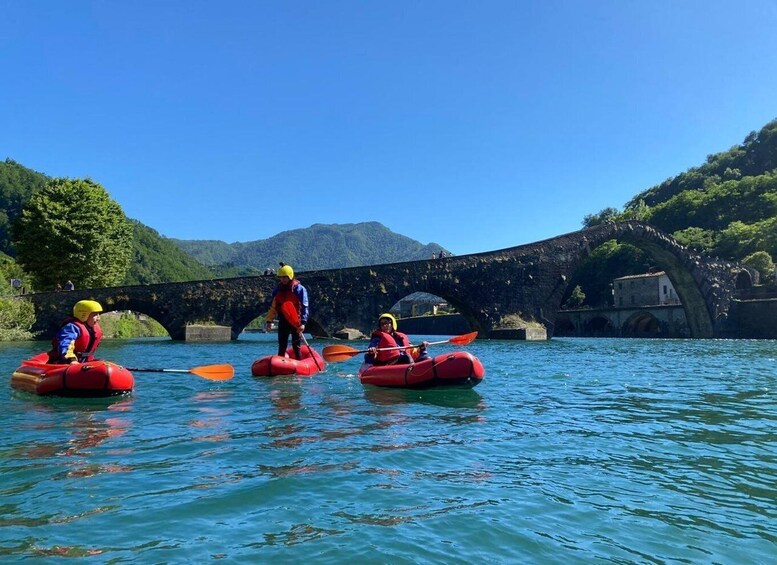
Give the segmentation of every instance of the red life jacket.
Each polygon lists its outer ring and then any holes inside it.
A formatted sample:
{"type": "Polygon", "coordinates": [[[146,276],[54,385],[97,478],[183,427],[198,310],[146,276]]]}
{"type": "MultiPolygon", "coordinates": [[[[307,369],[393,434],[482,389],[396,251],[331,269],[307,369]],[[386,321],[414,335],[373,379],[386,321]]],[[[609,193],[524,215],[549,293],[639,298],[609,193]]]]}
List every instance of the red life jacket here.
{"type": "MultiPolygon", "coordinates": [[[[70,322],[79,328],[79,335],[74,344],[73,350],[80,362],[91,361],[94,359],[94,354],[102,338],[103,332],[98,322],[91,329],[77,318],[69,317],[64,320],[60,327],[60,329],[70,322]]],[[[55,337],[52,341],[52,352],[50,352],[50,359],[53,355],[61,360],[59,353],[59,340],[55,337]]]]}
{"type": "MultiPolygon", "coordinates": [[[[379,337],[379,341],[376,347],[379,349],[384,348],[389,348],[407,345],[410,343],[408,336],[400,332],[396,331],[392,334],[378,330],[374,330],[371,337],[379,337]]],[[[378,351],[375,357],[375,365],[385,365],[395,363],[404,350],[395,349],[388,351],[378,351]]]]}
{"type": "Polygon", "coordinates": [[[278,290],[275,296],[275,303],[278,314],[280,317],[282,313],[281,305],[286,302],[291,302],[295,308],[299,317],[301,314],[301,305],[298,297],[294,291],[295,287],[300,284],[298,280],[294,278],[289,285],[278,285],[278,290]]]}

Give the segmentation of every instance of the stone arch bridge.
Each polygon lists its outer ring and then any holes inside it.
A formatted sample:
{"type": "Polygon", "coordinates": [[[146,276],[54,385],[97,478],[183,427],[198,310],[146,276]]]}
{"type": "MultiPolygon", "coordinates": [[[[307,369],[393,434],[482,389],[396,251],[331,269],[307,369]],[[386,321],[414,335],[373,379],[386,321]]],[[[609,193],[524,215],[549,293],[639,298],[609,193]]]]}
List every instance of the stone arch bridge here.
{"type": "MultiPolygon", "coordinates": [[[[416,291],[431,293],[445,299],[461,313],[471,328],[480,332],[480,337],[501,338],[551,337],[564,292],[573,273],[595,248],[612,239],[632,244],[646,251],[669,276],[685,309],[691,337],[708,338],[720,336],[735,287],[751,285],[751,273],[738,265],[696,255],[650,225],[633,221],[605,224],[538,242],[500,250],[445,258],[339,269],[301,272],[297,276],[309,291],[311,310],[307,331],[317,336],[330,336],[344,328],[353,328],[369,334],[378,314],[388,310],[400,299],[416,291]]],[[[75,301],[88,298],[98,300],[107,311],[130,310],[148,315],[161,323],[173,340],[184,340],[186,325],[207,322],[230,327],[232,339],[236,339],[252,320],[266,313],[276,280],[272,275],[223,279],[38,293],[25,296],[35,305],[38,320],[33,328],[44,339],[52,337],[64,315],[70,312],[75,301]]]]}

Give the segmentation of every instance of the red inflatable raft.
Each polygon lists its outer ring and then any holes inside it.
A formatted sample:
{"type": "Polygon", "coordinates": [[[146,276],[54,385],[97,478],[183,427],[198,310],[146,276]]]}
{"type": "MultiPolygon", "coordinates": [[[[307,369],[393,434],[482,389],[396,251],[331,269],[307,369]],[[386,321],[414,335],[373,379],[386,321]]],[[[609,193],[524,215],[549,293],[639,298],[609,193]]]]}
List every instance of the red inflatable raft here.
{"type": "Polygon", "coordinates": [[[15,370],[11,379],[11,387],[40,395],[53,395],[75,397],[105,397],[130,393],[134,386],[134,378],[131,372],[123,367],[107,361],[98,360],[84,363],[64,364],[47,364],[48,355],[43,353],[22,362],[22,365],[15,370]]]}
{"type": "Polygon", "coordinates": [[[426,388],[444,386],[474,387],[482,381],[485,371],[481,362],[474,356],[467,352],[460,351],[440,355],[409,365],[394,365],[376,366],[368,364],[363,364],[358,372],[361,383],[385,387],[418,388],[426,388]]]}
{"type": "Polygon", "coordinates": [[[289,348],[285,356],[274,355],[265,357],[257,360],[252,364],[251,371],[253,376],[272,376],[287,375],[312,376],[325,369],[325,362],[318,352],[311,348],[307,347],[302,347],[300,351],[301,359],[298,360],[293,358],[294,354],[293,349],[289,348]]]}

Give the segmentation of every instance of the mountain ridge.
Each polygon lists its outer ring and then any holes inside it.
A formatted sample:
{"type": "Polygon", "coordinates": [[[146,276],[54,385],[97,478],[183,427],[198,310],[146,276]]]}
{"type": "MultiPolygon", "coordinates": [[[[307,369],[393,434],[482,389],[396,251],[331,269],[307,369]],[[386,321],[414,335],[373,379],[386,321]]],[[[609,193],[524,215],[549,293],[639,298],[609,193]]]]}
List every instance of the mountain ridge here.
{"type": "Polygon", "coordinates": [[[423,244],[409,237],[396,233],[377,221],[359,223],[331,224],[317,223],[305,228],[284,231],[269,238],[245,242],[226,243],[220,240],[186,240],[171,238],[174,243],[201,263],[213,269],[218,273],[231,270],[252,269],[262,271],[276,268],[279,262],[290,264],[297,270],[313,270],[350,267],[430,258],[442,250],[451,254],[437,243],[423,244]]]}

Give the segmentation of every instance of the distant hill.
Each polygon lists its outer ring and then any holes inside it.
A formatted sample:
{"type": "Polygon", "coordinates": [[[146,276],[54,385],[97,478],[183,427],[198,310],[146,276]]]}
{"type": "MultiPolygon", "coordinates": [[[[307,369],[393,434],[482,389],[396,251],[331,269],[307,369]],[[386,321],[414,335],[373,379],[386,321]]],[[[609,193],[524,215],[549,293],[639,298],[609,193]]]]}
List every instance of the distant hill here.
{"type": "Polygon", "coordinates": [[[444,249],[437,243],[424,244],[394,232],[377,221],[353,224],[315,224],[308,228],[282,232],[268,239],[249,242],[228,244],[222,241],[202,240],[172,240],[199,262],[214,269],[218,274],[246,269],[262,272],[267,268],[277,269],[279,262],[283,261],[299,271],[349,267],[424,259],[428,258],[444,249]]]}
{"type": "Polygon", "coordinates": [[[133,245],[133,259],[130,270],[125,278],[124,284],[149,284],[165,282],[180,282],[193,280],[214,278],[213,272],[183,251],[171,240],[162,236],[152,229],[137,221],[132,220],[134,236],[133,245]]]}

